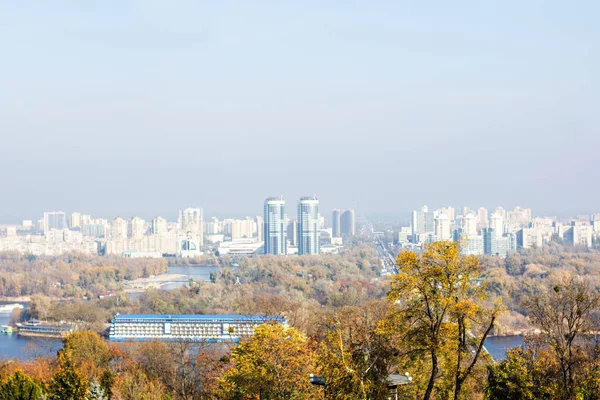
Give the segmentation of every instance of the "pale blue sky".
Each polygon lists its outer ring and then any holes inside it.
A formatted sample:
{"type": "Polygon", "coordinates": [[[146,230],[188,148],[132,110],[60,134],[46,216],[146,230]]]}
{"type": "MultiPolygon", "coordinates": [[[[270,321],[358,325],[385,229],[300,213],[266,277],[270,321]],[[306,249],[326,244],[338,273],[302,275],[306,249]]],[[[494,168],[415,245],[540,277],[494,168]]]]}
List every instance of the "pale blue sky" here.
{"type": "Polygon", "coordinates": [[[206,214],[260,214],[264,197],[283,194],[293,215],[298,196],[318,194],[326,214],[334,207],[356,207],[359,212],[406,212],[425,203],[434,208],[445,204],[495,207],[521,205],[542,212],[600,212],[600,74],[600,3],[593,1],[430,1],[92,1],[0,2],[0,222],[38,217],[45,209],[79,210],[97,215],[170,215],[183,206],[203,205],[206,214]]]}

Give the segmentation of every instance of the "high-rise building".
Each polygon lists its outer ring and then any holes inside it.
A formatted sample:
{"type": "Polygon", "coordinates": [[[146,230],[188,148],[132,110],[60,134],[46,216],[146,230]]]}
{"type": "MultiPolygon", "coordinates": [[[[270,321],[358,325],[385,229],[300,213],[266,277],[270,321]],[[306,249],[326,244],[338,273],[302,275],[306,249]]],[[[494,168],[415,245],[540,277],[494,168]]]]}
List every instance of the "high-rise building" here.
{"type": "Polygon", "coordinates": [[[474,215],[470,213],[464,216],[463,215],[462,224],[463,234],[468,237],[477,235],[477,228],[476,219],[474,215]]]}
{"type": "Polygon", "coordinates": [[[179,211],[179,216],[178,223],[183,235],[188,239],[192,239],[198,242],[199,246],[202,246],[203,242],[203,212],[202,208],[188,208],[179,211]]]}
{"type": "Polygon", "coordinates": [[[504,231],[503,217],[500,214],[493,212],[489,218],[489,228],[493,229],[494,234],[498,237],[500,237],[503,235],[504,231]]]}
{"type": "Polygon", "coordinates": [[[335,208],[332,212],[332,237],[340,237],[341,235],[341,211],[335,208]]]}
{"type": "Polygon", "coordinates": [[[156,235],[165,234],[168,232],[168,223],[166,219],[162,217],[158,216],[152,220],[152,234],[156,235]]]}
{"type": "Polygon", "coordinates": [[[110,235],[110,239],[114,241],[117,240],[124,240],[128,238],[128,221],[118,216],[112,220],[109,233],[110,235]]]}
{"type": "Polygon", "coordinates": [[[255,221],[257,229],[257,241],[260,242],[264,241],[264,221],[263,217],[259,216],[255,216],[255,221]]]}
{"type": "Polygon", "coordinates": [[[319,200],[315,196],[311,197],[301,197],[298,206],[298,255],[309,254],[319,254],[320,250],[319,240],[320,236],[320,227],[319,200]]]}
{"type": "Polygon", "coordinates": [[[81,214],[77,212],[75,212],[71,214],[70,221],[70,228],[72,229],[81,227],[82,223],[81,218],[81,214]]]}
{"type": "Polygon", "coordinates": [[[297,246],[298,244],[298,239],[297,241],[298,235],[298,225],[296,220],[291,220],[288,225],[287,232],[287,238],[291,246],[297,246]]]}
{"type": "Polygon", "coordinates": [[[485,207],[480,207],[478,210],[476,218],[477,229],[483,229],[487,227],[488,227],[488,211],[485,207]]]}
{"type": "Polygon", "coordinates": [[[55,211],[51,212],[45,212],[44,214],[43,223],[44,227],[44,232],[48,232],[53,229],[59,230],[63,230],[67,229],[66,216],[64,212],[60,211],[55,211]]]}
{"type": "Polygon", "coordinates": [[[412,231],[413,241],[415,241],[418,236],[425,233],[432,233],[435,231],[434,220],[434,213],[428,211],[428,206],[423,206],[421,211],[413,211],[412,218],[412,231]]]}
{"type": "Polygon", "coordinates": [[[498,234],[495,230],[495,228],[486,228],[483,230],[484,248],[484,253],[490,255],[494,255],[502,257],[506,257],[510,247],[509,238],[498,234]]]}
{"type": "Polygon", "coordinates": [[[540,248],[543,244],[543,238],[541,233],[538,229],[534,228],[524,228],[516,232],[517,247],[522,248],[530,248],[535,247],[540,248]]]}
{"type": "Polygon", "coordinates": [[[450,240],[452,236],[451,231],[450,221],[449,217],[444,214],[441,214],[434,218],[435,231],[435,235],[438,240],[450,240]]]}
{"type": "Polygon", "coordinates": [[[287,254],[287,216],[285,206],[285,202],[282,198],[270,197],[265,200],[264,207],[263,237],[264,243],[264,254],[284,255],[287,254]]]}
{"type": "Polygon", "coordinates": [[[349,209],[342,212],[340,219],[340,234],[350,236],[355,236],[355,213],[353,209],[349,209]]]}
{"type": "Polygon", "coordinates": [[[134,239],[141,239],[144,237],[145,233],[145,221],[141,218],[136,216],[131,219],[130,223],[130,227],[131,231],[130,237],[134,239]]]}

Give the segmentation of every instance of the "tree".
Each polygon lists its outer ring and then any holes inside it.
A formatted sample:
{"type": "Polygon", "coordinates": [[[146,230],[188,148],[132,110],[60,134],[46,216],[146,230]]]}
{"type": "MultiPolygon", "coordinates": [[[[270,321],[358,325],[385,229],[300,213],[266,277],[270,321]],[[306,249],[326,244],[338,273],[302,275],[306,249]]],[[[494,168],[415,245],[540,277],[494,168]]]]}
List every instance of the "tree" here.
{"type": "Polygon", "coordinates": [[[279,324],[264,324],[255,328],[255,334],[248,340],[235,347],[232,353],[232,359],[233,367],[224,374],[220,381],[220,387],[222,394],[222,398],[235,400],[248,399],[277,399],[282,400],[318,398],[309,381],[309,374],[315,371],[313,364],[313,356],[306,338],[296,329],[279,324]]]}
{"type": "Polygon", "coordinates": [[[427,355],[430,363],[429,374],[423,399],[431,399],[442,362],[447,365],[453,378],[449,385],[456,400],[460,397],[463,385],[472,374],[482,352],[485,339],[493,328],[497,314],[502,307],[489,308],[482,306],[487,297],[481,282],[482,268],[477,258],[473,256],[461,256],[458,243],[441,241],[428,244],[420,255],[413,251],[402,251],[397,258],[399,273],[392,277],[391,289],[388,295],[389,301],[398,305],[398,313],[391,314],[391,320],[385,323],[387,331],[396,331],[400,337],[400,341],[407,350],[405,354],[418,357],[427,355]]]}
{"type": "Polygon", "coordinates": [[[0,385],[0,400],[40,400],[44,398],[42,388],[37,384],[28,376],[21,371],[17,370],[11,377],[10,379],[0,385]]]}
{"type": "Polygon", "coordinates": [[[65,351],[69,353],[74,363],[79,366],[84,363],[91,363],[96,367],[106,367],[110,359],[110,352],[106,343],[96,332],[90,331],[77,331],[68,335],[63,341],[63,347],[65,351]]]}
{"type": "Polygon", "coordinates": [[[490,400],[533,400],[544,399],[549,400],[556,399],[559,394],[558,385],[558,369],[552,354],[543,343],[536,338],[526,338],[526,345],[508,350],[506,359],[496,364],[489,364],[486,392],[486,398],[490,400]]]}
{"type": "Polygon", "coordinates": [[[578,340],[583,339],[583,335],[590,333],[594,330],[592,312],[596,310],[600,304],[600,297],[597,291],[591,288],[590,284],[580,279],[566,277],[560,283],[549,289],[539,291],[528,297],[524,302],[525,307],[530,310],[530,317],[534,323],[540,327],[551,348],[555,354],[560,367],[563,398],[568,399],[575,398],[575,378],[576,368],[585,359],[577,345],[578,340]]]}
{"type": "Polygon", "coordinates": [[[347,307],[338,311],[328,319],[325,325],[325,338],[321,341],[318,353],[318,365],[326,383],[325,388],[326,398],[361,399],[373,399],[386,398],[388,391],[388,376],[395,352],[388,337],[377,332],[379,322],[386,313],[387,304],[380,302],[372,302],[360,307],[347,307]]]}
{"type": "Polygon", "coordinates": [[[76,368],[71,356],[68,352],[61,350],[58,355],[58,367],[50,384],[50,400],[85,400],[88,390],[88,383],[76,368]]]}

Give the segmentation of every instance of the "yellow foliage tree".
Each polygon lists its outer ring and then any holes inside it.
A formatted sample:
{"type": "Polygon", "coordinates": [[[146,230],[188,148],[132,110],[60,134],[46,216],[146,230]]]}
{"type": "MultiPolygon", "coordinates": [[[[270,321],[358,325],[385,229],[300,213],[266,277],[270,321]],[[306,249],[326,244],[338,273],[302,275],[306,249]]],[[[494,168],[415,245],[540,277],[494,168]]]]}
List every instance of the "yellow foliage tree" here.
{"type": "Polygon", "coordinates": [[[248,340],[239,344],[232,352],[232,361],[233,367],[227,371],[220,381],[221,398],[234,400],[269,399],[291,400],[298,399],[315,399],[319,398],[315,389],[311,387],[309,380],[309,374],[314,372],[313,355],[305,336],[296,329],[279,324],[265,324],[255,328],[255,334],[248,340]]]}

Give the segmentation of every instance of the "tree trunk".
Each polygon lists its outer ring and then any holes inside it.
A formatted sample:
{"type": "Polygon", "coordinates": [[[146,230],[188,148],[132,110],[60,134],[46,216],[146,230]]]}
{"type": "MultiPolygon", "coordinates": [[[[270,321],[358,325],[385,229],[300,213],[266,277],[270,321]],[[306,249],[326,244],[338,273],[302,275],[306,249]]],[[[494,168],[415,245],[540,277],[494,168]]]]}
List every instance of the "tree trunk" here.
{"type": "Polygon", "coordinates": [[[436,375],[437,375],[438,369],[438,362],[437,355],[435,351],[432,351],[431,354],[432,362],[432,366],[431,375],[429,380],[427,389],[424,396],[424,400],[429,400],[432,394],[436,375]]]}
{"type": "Polygon", "coordinates": [[[454,400],[458,400],[460,395],[462,385],[463,381],[461,380],[456,380],[455,385],[454,400]]]}

